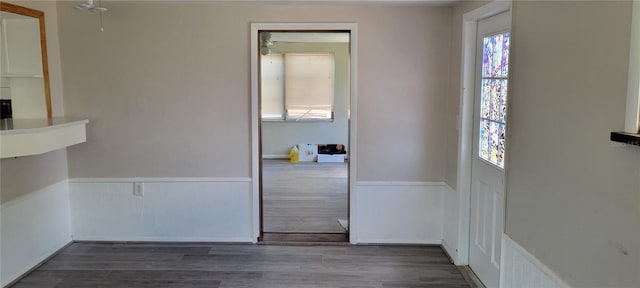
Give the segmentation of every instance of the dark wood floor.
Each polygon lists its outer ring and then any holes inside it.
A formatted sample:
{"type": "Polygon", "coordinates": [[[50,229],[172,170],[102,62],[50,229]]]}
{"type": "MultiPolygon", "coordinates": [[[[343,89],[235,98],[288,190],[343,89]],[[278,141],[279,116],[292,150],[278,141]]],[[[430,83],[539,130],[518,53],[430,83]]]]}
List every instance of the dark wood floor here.
{"type": "Polygon", "coordinates": [[[345,233],[344,228],[339,224],[338,219],[347,219],[348,208],[347,195],[347,163],[330,163],[300,162],[296,164],[292,164],[284,160],[263,160],[263,210],[264,232],[294,232],[303,233],[307,232],[318,233],[345,233]]]}
{"type": "Polygon", "coordinates": [[[305,244],[310,245],[336,245],[340,244],[347,245],[349,242],[349,235],[345,233],[295,233],[287,232],[285,233],[264,233],[261,242],[263,244],[296,244],[301,245],[305,244]]]}
{"type": "Polygon", "coordinates": [[[107,243],[74,243],[65,249],[12,287],[209,287],[313,288],[363,287],[372,288],[469,287],[455,266],[450,263],[440,247],[394,246],[295,246],[273,245],[227,245],[200,243],[189,244],[145,243],[111,244],[107,243]]]}

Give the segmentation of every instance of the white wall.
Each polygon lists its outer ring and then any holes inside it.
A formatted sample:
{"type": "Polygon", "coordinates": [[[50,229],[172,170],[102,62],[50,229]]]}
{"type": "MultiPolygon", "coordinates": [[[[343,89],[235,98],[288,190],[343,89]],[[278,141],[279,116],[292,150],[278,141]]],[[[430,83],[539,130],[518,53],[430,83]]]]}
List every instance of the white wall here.
{"type": "MultiPolygon", "coordinates": [[[[39,19],[34,17],[26,18],[14,19],[3,19],[2,34],[8,38],[2,40],[3,49],[2,59],[3,65],[2,73],[22,75],[43,75],[40,39],[39,19]]],[[[47,109],[43,77],[15,77],[9,79],[8,83],[3,83],[10,87],[7,94],[12,95],[12,118],[47,118],[47,109]]]]}
{"type": "MultiPolygon", "coordinates": [[[[64,60],[65,108],[69,115],[89,118],[92,124],[87,130],[87,143],[69,148],[69,178],[113,179],[117,182],[139,177],[248,178],[251,170],[250,57],[250,22],[358,22],[358,82],[359,86],[357,136],[359,140],[357,170],[354,181],[391,181],[400,183],[398,187],[384,188],[385,193],[362,191],[358,196],[365,204],[360,211],[364,215],[374,215],[377,208],[398,203],[393,192],[406,194],[404,202],[428,204],[435,208],[389,219],[406,220],[396,242],[429,242],[442,240],[442,228],[434,219],[441,219],[442,207],[435,207],[432,203],[441,203],[441,194],[424,191],[406,193],[403,182],[443,182],[445,157],[444,107],[447,95],[450,24],[450,8],[413,5],[269,5],[199,2],[186,4],[171,2],[103,2],[110,12],[103,14],[105,31],[101,33],[95,25],[95,14],[83,13],[70,9],[70,2],[59,2],[62,54],[64,60]],[[411,218],[427,216],[432,220],[418,220],[411,218]]],[[[122,219],[112,211],[97,209],[86,213],[98,213],[100,227],[109,227],[102,239],[150,237],[156,239],[162,235],[148,226],[153,224],[140,215],[136,223],[124,223],[122,227],[112,227],[107,218],[122,219]],[[149,234],[141,235],[130,227],[149,229],[149,234]]],[[[138,200],[118,188],[103,189],[101,185],[80,185],[72,189],[72,200],[81,199],[89,207],[99,207],[110,194],[121,204],[135,210],[138,200]]],[[[390,241],[386,234],[373,234],[370,230],[377,220],[361,216],[362,239],[369,241],[390,241]]],[[[146,204],[145,212],[162,206],[183,190],[175,188],[159,195],[158,201],[146,204]]],[[[246,197],[243,189],[233,190],[216,196],[216,203],[234,203],[234,197],[246,197]]],[[[219,234],[225,226],[217,226],[204,238],[245,237],[243,233],[219,234]]],[[[243,215],[231,221],[239,227],[246,225],[243,217],[252,217],[252,212],[237,208],[243,215]]],[[[209,218],[227,217],[223,212],[207,211],[209,218]]],[[[194,197],[187,196],[186,202],[196,206],[194,197]]],[[[179,212],[174,212],[176,218],[188,217],[179,212]]],[[[397,227],[389,226],[388,232],[398,232],[397,227]]],[[[73,227],[87,227],[75,222],[73,227]]],[[[196,214],[206,208],[198,206],[196,214]]],[[[208,223],[196,222],[206,228],[208,223]]]]}
{"type": "Polygon", "coordinates": [[[288,155],[292,145],[305,143],[322,144],[348,144],[348,114],[349,92],[349,43],[276,43],[271,48],[272,53],[319,52],[328,52],[334,54],[335,64],[334,121],[330,122],[278,122],[266,121],[262,122],[262,155],[288,155]]]}
{"type": "Polygon", "coordinates": [[[250,179],[169,179],[165,178],[133,179],[70,179],[71,220],[74,240],[105,241],[196,241],[219,242],[251,242],[256,240],[252,238],[251,184],[250,179]],[[133,195],[134,183],[142,183],[143,191],[141,196],[133,195]]]}
{"type": "Polygon", "coordinates": [[[2,160],[2,230],[2,249],[21,254],[3,258],[2,282],[6,283],[69,241],[71,232],[78,239],[127,240],[248,241],[251,226],[250,192],[246,181],[229,185],[211,179],[245,178],[250,174],[249,22],[294,22],[357,22],[359,26],[359,63],[359,110],[358,137],[363,145],[359,151],[357,180],[396,181],[392,187],[358,188],[360,240],[377,242],[437,243],[442,237],[442,190],[405,188],[415,182],[442,181],[444,177],[445,147],[443,122],[447,88],[450,27],[450,8],[394,5],[368,6],[223,4],[205,3],[105,2],[110,11],[104,17],[105,32],[99,32],[94,14],[74,11],[70,2],[11,1],[17,4],[43,10],[46,14],[53,116],[63,116],[62,85],[64,81],[66,115],[90,118],[88,142],[69,149],[69,174],[85,180],[67,185],[66,149],[38,156],[2,160]],[[145,177],[149,189],[141,199],[132,197],[133,177],[145,177]],[[38,239],[36,254],[25,254],[31,243],[23,237],[38,239]],[[207,181],[169,181],[181,177],[214,177],[207,181]],[[371,218],[379,212],[376,207],[385,208],[388,218],[371,218]],[[376,220],[384,224],[384,229],[374,230],[376,220]],[[403,207],[409,203],[415,208],[405,212],[403,207]],[[10,178],[24,168],[32,170],[10,178]],[[196,224],[182,228],[188,221],[196,224]],[[396,198],[396,192],[407,197],[396,198]],[[50,206],[38,210],[45,203],[50,206]]]}
{"type": "Polygon", "coordinates": [[[0,99],[11,99],[10,79],[9,78],[1,77],[0,78],[0,99]]]}
{"type": "Polygon", "coordinates": [[[352,198],[357,203],[352,207],[351,230],[351,243],[388,243],[395,244],[400,243],[423,244],[442,244],[444,216],[444,196],[452,191],[447,185],[441,182],[391,182],[361,181],[356,183],[352,198]]]}
{"type": "Polygon", "coordinates": [[[59,2],[62,51],[64,62],[66,113],[91,119],[87,143],[69,149],[70,177],[249,177],[251,168],[250,149],[250,22],[357,22],[359,29],[358,122],[359,155],[357,180],[442,181],[444,177],[445,149],[444,128],[448,72],[450,22],[450,8],[406,5],[266,5],[200,2],[194,3],[120,1],[103,3],[110,11],[103,15],[105,31],[100,33],[94,14],[74,11],[68,2],[59,2]]]}
{"type": "Polygon", "coordinates": [[[505,234],[502,234],[502,243],[501,254],[500,287],[506,288],[515,287],[533,287],[556,288],[564,288],[571,287],[553,271],[526,250],[520,246],[505,234]]]}
{"type": "Polygon", "coordinates": [[[463,15],[466,13],[491,2],[492,1],[463,1],[452,7],[451,28],[451,43],[450,66],[449,75],[450,79],[449,92],[446,105],[447,113],[446,120],[444,124],[447,128],[446,176],[445,178],[448,185],[455,189],[457,184],[458,143],[460,108],[460,98],[463,92],[461,83],[462,73],[462,67],[463,49],[462,45],[463,35],[463,15]]]}
{"type": "MultiPolygon", "coordinates": [[[[12,281],[22,273],[27,271],[40,261],[49,256],[59,248],[71,241],[71,232],[69,218],[69,199],[66,181],[68,175],[66,150],[62,149],[40,155],[5,159],[0,160],[0,219],[1,223],[0,242],[0,282],[4,285],[12,281]]],[[[63,107],[60,57],[58,41],[58,30],[56,3],[47,1],[9,1],[10,3],[43,11],[45,15],[52,107],[53,116],[64,116],[63,107]]]]}
{"type": "Polygon", "coordinates": [[[0,207],[0,234],[2,238],[0,247],[1,259],[0,280],[2,286],[6,285],[20,276],[64,246],[71,242],[69,196],[68,183],[64,180],[39,190],[28,193],[4,203],[0,207]]]}
{"type": "Polygon", "coordinates": [[[43,78],[10,78],[10,93],[12,101],[12,118],[19,119],[19,118],[34,119],[38,119],[47,118],[47,110],[43,78]]]}
{"type": "Polygon", "coordinates": [[[512,75],[507,184],[506,233],[516,243],[571,285],[577,287],[640,287],[640,174],[640,148],[609,142],[609,132],[623,130],[626,99],[631,11],[631,1],[515,1],[513,5],[512,75]]]}

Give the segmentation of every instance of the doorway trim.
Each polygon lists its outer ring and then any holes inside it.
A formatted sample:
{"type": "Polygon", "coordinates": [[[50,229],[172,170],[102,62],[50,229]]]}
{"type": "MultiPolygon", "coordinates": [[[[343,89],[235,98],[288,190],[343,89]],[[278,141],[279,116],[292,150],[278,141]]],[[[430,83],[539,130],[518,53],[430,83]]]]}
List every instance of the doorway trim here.
{"type": "MultiPolygon", "coordinates": [[[[466,13],[463,15],[461,76],[460,91],[460,104],[459,109],[460,121],[458,151],[457,175],[458,205],[458,232],[457,255],[454,260],[456,265],[469,265],[469,259],[471,203],[471,186],[473,147],[473,124],[476,66],[476,55],[477,23],[481,20],[511,10],[512,1],[495,1],[466,13]]],[[[505,205],[506,203],[506,184],[505,186],[505,205]]]]}
{"type": "Polygon", "coordinates": [[[357,23],[251,23],[251,48],[250,52],[251,66],[251,155],[252,201],[252,225],[253,243],[257,242],[261,234],[261,223],[262,219],[260,184],[261,179],[260,172],[260,127],[258,63],[259,31],[264,30],[299,31],[350,31],[350,79],[349,84],[350,88],[349,111],[349,141],[348,145],[349,169],[348,187],[349,191],[349,232],[350,242],[354,244],[354,236],[357,230],[355,218],[355,194],[355,187],[357,155],[356,150],[357,132],[357,89],[358,85],[357,78],[357,23]]]}

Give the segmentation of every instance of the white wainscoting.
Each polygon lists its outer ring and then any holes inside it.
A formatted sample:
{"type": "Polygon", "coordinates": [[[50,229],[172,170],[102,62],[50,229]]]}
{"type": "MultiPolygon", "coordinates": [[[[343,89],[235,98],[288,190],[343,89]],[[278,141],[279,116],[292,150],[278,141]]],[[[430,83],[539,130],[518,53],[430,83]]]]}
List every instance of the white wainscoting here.
{"type": "Polygon", "coordinates": [[[500,278],[500,287],[506,288],[517,287],[526,287],[549,288],[562,287],[564,288],[571,287],[545,265],[505,234],[502,235],[502,253],[500,278]]]}
{"type": "Polygon", "coordinates": [[[250,178],[110,178],[108,179],[70,179],[71,224],[74,240],[101,241],[201,241],[224,242],[254,242],[252,235],[252,183],[250,178]],[[140,182],[143,186],[142,196],[134,195],[134,186],[140,182]]]}
{"type": "Polygon", "coordinates": [[[288,154],[262,154],[262,158],[265,159],[290,159],[290,155],[288,154]]]}
{"type": "Polygon", "coordinates": [[[1,271],[0,275],[2,287],[15,280],[60,249],[71,242],[69,187],[66,180],[18,197],[0,205],[1,271]]]}
{"type": "Polygon", "coordinates": [[[444,199],[445,193],[450,192],[451,188],[443,182],[396,182],[358,181],[355,186],[352,197],[353,202],[351,218],[353,225],[351,243],[379,243],[412,244],[434,244],[438,245],[442,243],[443,235],[444,199]]]}
{"type": "Polygon", "coordinates": [[[443,231],[443,238],[442,247],[452,259],[454,263],[458,263],[458,240],[459,218],[459,199],[458,192],[454,190],[447,185],[448,190],[444,196],[444,208],[443,231]]]}

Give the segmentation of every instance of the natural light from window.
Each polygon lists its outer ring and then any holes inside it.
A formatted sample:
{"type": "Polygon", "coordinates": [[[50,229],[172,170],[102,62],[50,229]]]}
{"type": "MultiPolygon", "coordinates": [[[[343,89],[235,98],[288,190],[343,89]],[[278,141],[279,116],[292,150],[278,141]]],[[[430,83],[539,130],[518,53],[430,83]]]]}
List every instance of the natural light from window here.
{"type": "Polygon", "coordinates": [[[485,37],[483,41],[482,84],[481,97],[480,134],[479,157],[500,168],[504,168],[505,146],[505,139],[507,120],[507,101],[509,46],[510,33],[504,33],[485,37]]]}
{"type": "Polygon", "coordinates": [[[333,120],[335,75],[335,62],[334,55],[330,53],[286,53],[284,54],[269,54],[261,56],[262,120],[304,121],[309,120],[333,120]]]}

